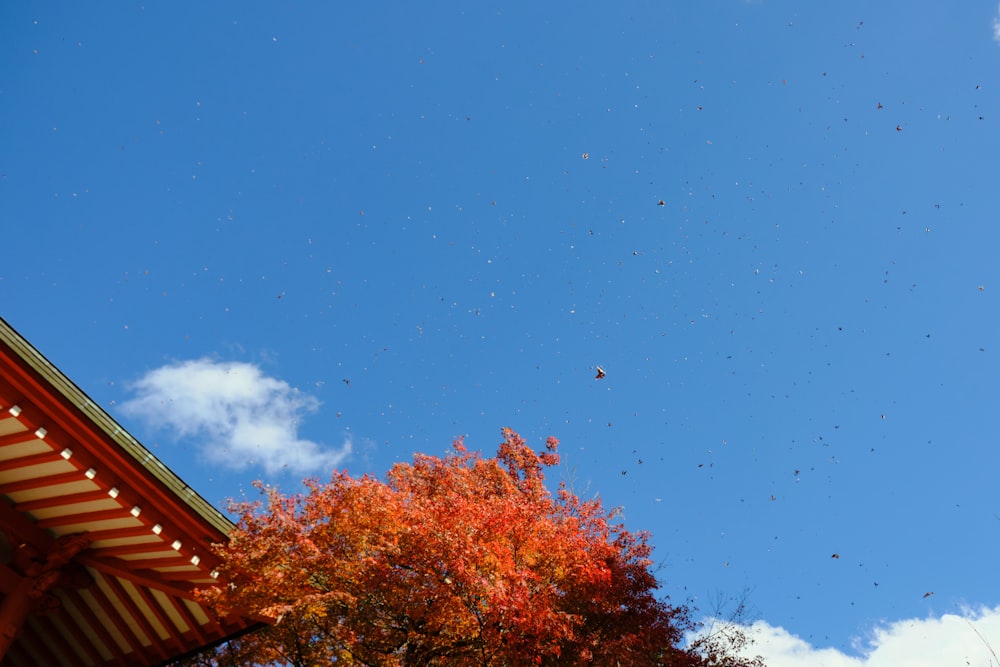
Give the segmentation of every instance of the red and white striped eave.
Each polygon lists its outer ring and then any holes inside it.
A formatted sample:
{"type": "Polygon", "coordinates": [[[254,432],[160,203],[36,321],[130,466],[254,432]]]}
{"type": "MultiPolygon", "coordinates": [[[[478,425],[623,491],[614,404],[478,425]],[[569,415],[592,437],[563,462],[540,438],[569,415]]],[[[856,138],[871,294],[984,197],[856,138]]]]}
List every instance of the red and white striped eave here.
{"type": "Polygon", "coordinates": [[[48,666],[157,665],[251,629],[261,620],[234,613],[220,618],[194,600],[194,588],[217,585],[211,544],[227,539],[218,515],[212,516],[191,500],[205,502],[184,485],[188,499],[174,487],[181,482],[147,452],[150,461],[136,461],[135,452],[124,451],[104,427],[90,422],[63,394],[0,340],[0,594],[0,650],[5,632],[10,637],[0,665],[20,667],[48,666]],[[149,471],[159,465],[158,475],[149,471]]]}

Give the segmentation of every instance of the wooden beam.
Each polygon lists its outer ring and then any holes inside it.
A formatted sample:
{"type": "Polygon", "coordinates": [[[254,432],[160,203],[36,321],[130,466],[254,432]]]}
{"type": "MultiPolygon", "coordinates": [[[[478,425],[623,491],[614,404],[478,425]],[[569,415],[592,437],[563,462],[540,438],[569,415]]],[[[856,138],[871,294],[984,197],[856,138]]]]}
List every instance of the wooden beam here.
{"type": "Polygon", "coordinates": [[[210,571],[202,569],[199,564],[199,571],[184,570],[172,571],[157,571],[161,578],[166,581],[186,581],[191,582],[198,587],[212,587],[219,584],[218,580],[211,577],[210,571]],[[195,584],[193,583],[198,580],[207,580],[211,580],[195,584]]]}
{"type": "MultiPolygon", "coordinates": [[[[0,437],[0,448],[22,444],[39,439],[31,429],[17,432],[8,434],[0,437]]],[[[12,417],[9,418],[16,421],[16,419],[12,417]]]]}
{"type": "Polygon", "coordinates": [[[115,664],[124,667],[132,663],[126,657],[124,649],[116,642],[109,629],[100,621],[91,605],[78,590],[71,589],[62,591],[64,598],[64,605],[67,599],[71,602],[76,613],[73,618],[78,622],[89,627],[104,646],[105,650],[111,657],[115,664]]]}
{"type": "Polygon", "coordinates": [[[172,556],[170,555],[159,558],[137,559],[126,561],[133,564],[137,568],[152,570],[169,567],[184,567],[193,568],[190,573],[197,576],[201,570],[200,566],[193,565],[188,558],[178,552],[174,551],[172,556]]]}
{"type": "MultiPolygon", "coordinates": [[[[142,526],[89,531],[88,534],[91,538],[92,542],[97,542],[116,539],[121,539],[147,537],[153,537],[162,540],[149,526],[142,526]]],[[[151,539],[149,543],[154,543],[151,539]]]]}
{"type": "Polygon", "coordinates": [[[44,464],[62,460],[65,460],[59,452],[54,450],[47,452],[43,452],[21,457],[0,461],[0,472],[2,472],[44,464]]]}
{"type": "Polygon", "coordinates": [[[151,657],[134,630],[124,621],[123,617],[114,606],[112,601],[101,587],[95,585],[89,592],[97,604],[116,629],[118,634],[136,655],[142,656],[144,664],[149,664],[151,657]]]}
{"type": "Polygon", "coordinates": [[[150,592],[149,588],[144,586],[136,585],[129,581],[121,579],[133,587],[137,594],[154,616],[167,634],[167,639],[161,641],[168,642],[176,653],[183,653],[187,647],[178,629],[167,616],[163,608],[150,592]]]}
{"type": "Polygon", "coordinates": [[[88,567],[103,573],[112,575],[130,581],[137,586],[142,586],[161,591],[170,596],[193,600],[193,593],[191,589],[187,589],[162,580],[155,571],[147,570],[131,570],[124,564],[128,562],[117,559],[106,559],[90,553],[80,554],[77,560],[88,567]]]}
{"type": "Polygon", "coordinates": [[[41,528],[49,528],[77,524],[81,524],[123,519],[134,519],[129,512],[129,509],[125,507],[120,507],[112,509],[86,512],[44,518],[37,521],[36,524],[41,528]]]}
{"type": "Polygon", "coordinates": [[[106,491],[99,489],[96,490],[64,495],[60,495],[28,501],[16,503],[14,507],[17,512],[31,512],[36,510],[95,501],[108,499],[109,495],[106,491]]]}
{"type": "Polygon", "coordinates": [[[99,550],[100,555],[104,557],[119,557],[129,555],[159,553],[176,554],[172,549],[171,545],[160,539],[158,542],[148,542],[110,547],[104,547],[99,550]]]}
{"type": "Polygon", "coordinates": [[[196,638],[199,644],[203,645],[210,642],[202,627],[197,621],[182,600],[171,598],[168,600],[175,610],[188,625],[191,632],[196,638]]]}
{"type": "Polygon", "coordinates": [[[163,647],[160,637],[143,612],[135,603],[131,597],[123,588],[116,577],[100,575],[104,584],[118,599],[148,638],[153,649],[158,654],[160,659],[166,661],[169,657],[163,647]]]}
{"type": "Polygon", "coordinates": [[[60,485],[80,481],[87,478],[81,471],[71,471],[52,475],[47,475],[0,484],[0,495],[8,495],[19,491],[32,490],[60,485]]]}

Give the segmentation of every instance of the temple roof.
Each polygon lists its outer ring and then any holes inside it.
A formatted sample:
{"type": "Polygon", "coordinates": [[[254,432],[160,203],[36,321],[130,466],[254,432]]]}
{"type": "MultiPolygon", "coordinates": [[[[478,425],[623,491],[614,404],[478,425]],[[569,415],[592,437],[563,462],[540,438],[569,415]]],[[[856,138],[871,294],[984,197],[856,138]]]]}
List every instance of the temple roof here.
{"type": "Polygon", "coordinates": [[[233,524],[174,474],[12,328],[0,318],[0,595],[0,654],[3,665],[155,665],[252,629],[259,621],[236,614],[218,618],[192,598],[194,589],[217,584],[212,544],[224,541],[233,524]]]}

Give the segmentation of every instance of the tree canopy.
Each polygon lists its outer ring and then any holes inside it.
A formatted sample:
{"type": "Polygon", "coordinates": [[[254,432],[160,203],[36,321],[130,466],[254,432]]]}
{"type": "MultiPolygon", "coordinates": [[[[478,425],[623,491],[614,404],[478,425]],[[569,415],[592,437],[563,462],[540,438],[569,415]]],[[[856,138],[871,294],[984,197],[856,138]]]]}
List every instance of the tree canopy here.
{"type": "Polygon", "coordinates": [[[380,666],[453,665],[487,667],[531,665],[689,666],[758,664],[733,657],[717,642],[682,648],[685,635],[695,628],[688,609],[658,597],[647,534],[626,531],[616,511],[606,511],[598,498],[583,500],[563,484],[553,495],[545,484],[544,469],[558,463],[557,440],[549,437],[544,451],[534,452],[516,432],[506,428],[495,459],[468,451],[460,439],[445,457],[416,454],[412,462],[395,464],[383,480],[336,471],[328,483],[307,479],[305,494],[284,495],[272,487],[259,485],[263,498],[232,505],[240,519],[227,544],[219,545],[221,586],[200,592],[201,597],[221,611],[237,608],[277,618],[276,624],[206,658],[205,664],[338,664],[380,666]]]}

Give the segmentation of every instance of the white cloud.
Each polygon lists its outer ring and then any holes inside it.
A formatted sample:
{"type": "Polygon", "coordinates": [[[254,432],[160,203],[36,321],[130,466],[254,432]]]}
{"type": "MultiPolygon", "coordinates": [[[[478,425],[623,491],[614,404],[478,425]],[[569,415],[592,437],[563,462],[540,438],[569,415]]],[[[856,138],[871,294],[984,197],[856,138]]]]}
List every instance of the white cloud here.
{"type": "Polygon", "coordinates": [[[348,437],[339,449],[324,448],[318,443],[298,438],[298,425],[303,416],[318,409],[320,401],[293,388],[284,381],[264,375],[256,365],[238,362],[218,362],[203,358],[171,364],[151,371],[131,386],[136,395],[121,406],[125,414],[142,419],[157,428],[173,432],[177,437],[194,439],[208,462],[232,469],[243,469],[250,465],[261,465],[268,474],[285,471],[296,474],[329,473],[351,453],[352,442],[348,437]]]}
{"type": "Polygon", "coordinates": [[[997,15],[993,20],[992,29],[993,27],[993,36],[995,41],[1000,42],[1000,6],[998,6],[997,15]]]}
{"type": "Polygon", "coordinates": [[[748,627],[755,643],[745,655],[761,655],[767,667],[945,667],[970,665],[976,667],[996,666],[999,662],[993,651],[1000,651],[1000,606],[991,609],[965,610],[960,614],[946,614],[937,618],[903,620],[873,628],[869,637],[859,641],[857,655],[849,655],[835,649],[817,647],[781,628],[759,621],[748,627]]]}

